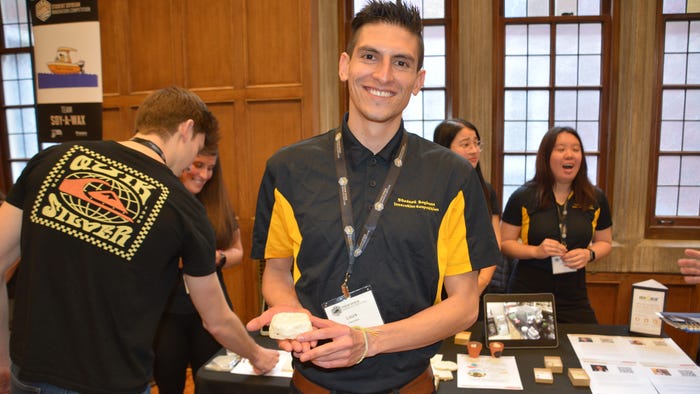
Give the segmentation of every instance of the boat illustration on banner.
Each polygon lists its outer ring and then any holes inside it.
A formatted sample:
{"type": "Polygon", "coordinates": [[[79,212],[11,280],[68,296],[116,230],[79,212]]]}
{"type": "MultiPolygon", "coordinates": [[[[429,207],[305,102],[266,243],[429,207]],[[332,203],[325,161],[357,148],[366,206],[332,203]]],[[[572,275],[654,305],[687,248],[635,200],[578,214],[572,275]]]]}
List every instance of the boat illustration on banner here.
{"type": "Polygon", "coordinates": [[[84,74],[83,70],[85,63],[83,60],[73,63],[70,54],[72,52],[77,52],[76,49],[68,47],[58,47],[55,58],[53,62],[47,62],[47,65],[50,71],[54,74],[84,74]]]}
{"type": "Polygon", "coordinates": [[[98,79],[96,74],[89,74],[85,72],[85,61],[81,60],[73,62],[71,54],[73,52],[78,53],[77,49],[66,46],[61,46],[57,48],[55,56],[53,60],[46,63],[50,73],[38,73],[38,89],[51,88],[88,87],[98,87],[98,79]]]}

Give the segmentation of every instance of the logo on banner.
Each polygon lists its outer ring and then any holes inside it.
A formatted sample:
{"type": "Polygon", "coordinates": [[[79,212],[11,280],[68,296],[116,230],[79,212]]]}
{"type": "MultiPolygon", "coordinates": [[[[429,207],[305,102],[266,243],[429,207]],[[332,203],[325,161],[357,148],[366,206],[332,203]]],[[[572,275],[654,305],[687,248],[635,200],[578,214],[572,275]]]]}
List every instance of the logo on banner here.
{"type": "Polygon", "coordinates": [[[36,3],[35,9],[36,18],[44,22],[49,19],[51,15],[51,3],[46,0],[41,0],[36,3]]]}

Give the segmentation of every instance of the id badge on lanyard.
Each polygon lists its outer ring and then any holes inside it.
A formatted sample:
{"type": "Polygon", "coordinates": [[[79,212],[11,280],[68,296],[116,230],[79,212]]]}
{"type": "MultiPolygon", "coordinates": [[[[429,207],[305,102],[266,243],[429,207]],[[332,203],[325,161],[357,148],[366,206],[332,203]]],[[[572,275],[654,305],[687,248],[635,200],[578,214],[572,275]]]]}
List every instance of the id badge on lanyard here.
{"type": "Polygon", "coordinates": [[[351,326],[371,327],[384,324],[370,284],[350,292],[349,283],[355,261],[365,249],[377,224],[394,185],[402,168],[407,146],[407,136],[404,130],[398,153],[393,162],[376,201],[367,217],[357,245],[355,241],[356,234],[353,220],[351,196],[342,139],[342,133],[340,129],[335,132],[334,150],[335,162],[339,188],[338,192],[343,231],[348,253],[348,268],[341,289],[342,295],[329,301],[324,302],[322,306],[329,320],[351,326]]]}
{"type": "Polygon", "coordinates": [[[323,303],[322,306],[329,320],[350,326],[371,327],[383,325],[384,323],[380,313],[370,285],[368,285],[350,292],[349,297],[342,295],[332,300],[323,303]]]}

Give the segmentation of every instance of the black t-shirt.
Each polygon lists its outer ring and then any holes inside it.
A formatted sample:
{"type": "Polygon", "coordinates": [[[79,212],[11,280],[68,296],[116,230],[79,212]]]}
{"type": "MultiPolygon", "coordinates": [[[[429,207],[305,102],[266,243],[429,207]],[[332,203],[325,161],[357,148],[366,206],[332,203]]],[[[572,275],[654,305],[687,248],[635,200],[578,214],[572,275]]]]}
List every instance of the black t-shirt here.
{"type": "Polygon", "coordinates": [[[20,379],[48,383],[82,392],[141,392],[151,377],[153,360],[152,345],[156,327],[176,278],[178,262],[182,257],[185,272],[193,277],[214,273],[215,265],[211,258],[215,253],[214,233],[203,207],[183,185],[168,167],[138,152],[111,141],[62,144],[41,152],[30,161],[8,196],[7,202],[23,210],[21,241],[22,257],[17,277],[15,310],[11,340],[11,359],[21,369],[20,379]]]}

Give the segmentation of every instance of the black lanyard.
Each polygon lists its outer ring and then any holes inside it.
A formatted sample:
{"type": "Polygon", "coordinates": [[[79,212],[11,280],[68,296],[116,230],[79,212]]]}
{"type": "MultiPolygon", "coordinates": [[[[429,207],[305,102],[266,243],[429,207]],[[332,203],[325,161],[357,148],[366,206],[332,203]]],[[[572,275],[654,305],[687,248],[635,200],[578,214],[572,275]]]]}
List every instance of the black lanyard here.
{"type": "Polygon", "coordinates": [[[563,206],[560,206],[557,202],[556,205],[559,224],[559,228],[561,237],[561,243],[565,246],[567,246],[567,219],[569,199],[567,195],[567,198],[563,206]]]}
{"type": "Polygon", "coordinates": [[[163,163],[167,165],[167,164],[164,153],[163,152],[155,143],[149,140],[138,137],[132,137],[131,140],[132,141],[136,142],[149,148],[157,154],[158,154],[163,161],[163,163]]]}
{"type": "Polygon", "coordinates": [[[342,139],[342,129],[338,128],[335,134],[334,154],[339,188],[339,199],[344,236],[348,252],[349,263],[341,289],[344,296],[348,299],[349,295],[348,284],[356,258],[360,256],[366,247],[372,233],[376,228],[377,224],[388,198],[401,170],[406,151],[407,141],[407,134],[404,130],[398,153],[391,166],[380,192],[365,221],[359,243],[356,244],[355,232],[348,175],[346,165],[346,159],[342,139]]]}

